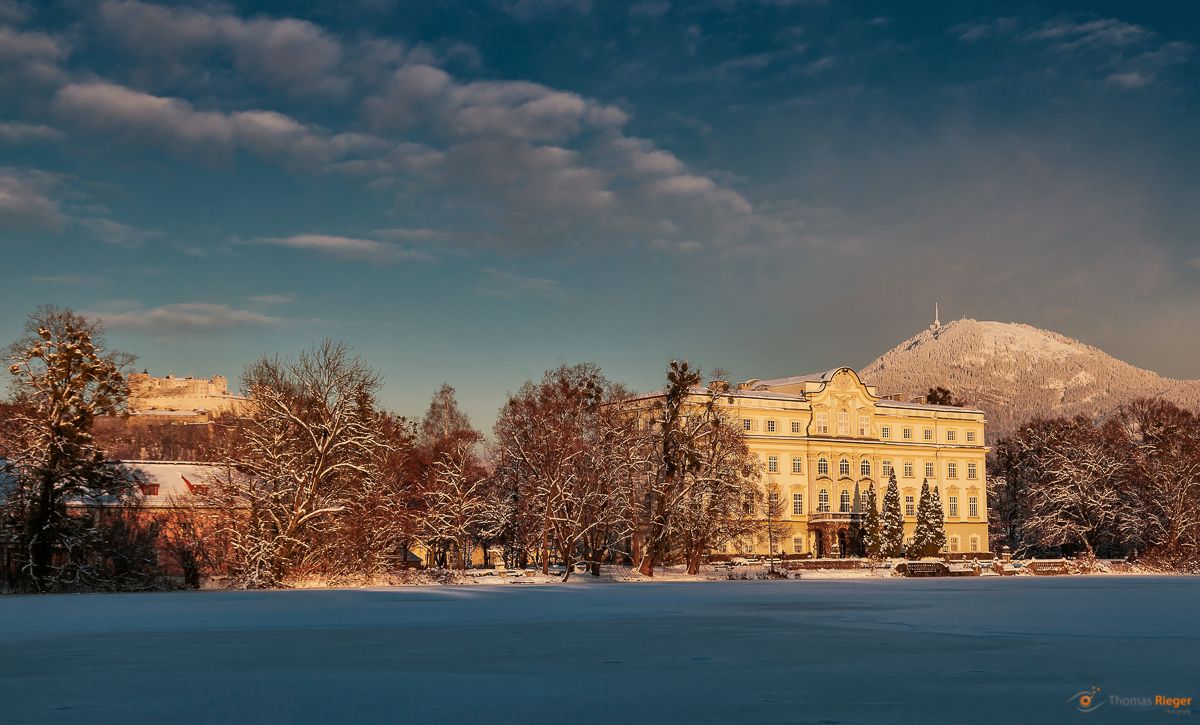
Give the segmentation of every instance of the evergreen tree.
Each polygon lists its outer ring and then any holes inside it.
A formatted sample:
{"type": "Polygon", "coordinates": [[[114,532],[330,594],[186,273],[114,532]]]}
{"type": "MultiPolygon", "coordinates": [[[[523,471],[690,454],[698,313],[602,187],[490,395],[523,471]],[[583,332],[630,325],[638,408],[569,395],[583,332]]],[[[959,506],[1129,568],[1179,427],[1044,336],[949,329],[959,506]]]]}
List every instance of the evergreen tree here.
{"type": "MultiPolygon", "coordinates": [[[[917,508],[917,521],[913,536],[908,547],[908,555],[912,558],[935,556],[941,549],[941,544],[938,540],[938,531],[942,529],[942,514],[940,504],[935,505],[928,482],[924,479],[917,508]]],[[[944,543],[944,530],[940,538],[944,543]]]]}
{"type": "Polygon", "coordinates": [[[934,486],[932,489],[932,500],[930,516],[931,540],[930,544],[933,548],[935,554],[940,551],[946,546],[947,540],[945,529],[945,519],[944,512],[938,487],[934,486]]]}
{"type": "Polygon", "coordinates": [[[899,488],[893,470],[890,476],[888,485],[885,495],[881,522],[880,526],[881,552],[884,557],[897,557],[903,555],[903,517],[901,509],[899,488]]]}
{"type": "Polygon", "coordinates": [[[873,559],[880,558],[882,549],[882,539],[880,525],[880,518],[876,495],[873,485],[870,485],[865,495],[863,506],[864,510],[861,523],[863,550],[864,555],[873,559]]]}

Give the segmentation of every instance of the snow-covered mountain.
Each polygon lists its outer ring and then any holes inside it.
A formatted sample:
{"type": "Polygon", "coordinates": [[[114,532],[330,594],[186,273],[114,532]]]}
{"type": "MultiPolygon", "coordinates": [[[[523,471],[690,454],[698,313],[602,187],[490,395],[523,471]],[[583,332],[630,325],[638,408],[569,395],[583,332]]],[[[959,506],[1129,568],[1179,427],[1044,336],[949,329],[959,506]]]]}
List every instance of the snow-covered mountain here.
{"type": "Polygon", "coordinates": [[[864,380],[876,386],[881,394],[923,395],[930,387],[943,386],[967,403],[988,412],[988,440],[996,440],[1032,416],[1089,415],[1105,414],[1123,403],[1138,397],[1159,397],[1192,409],[1200,409],[1200,380],[1173,380],[1116,359],[1099,349],[1056,333],[1023,324],[961,319],[924,331],[882,355],[860,372],[864,380]]]}

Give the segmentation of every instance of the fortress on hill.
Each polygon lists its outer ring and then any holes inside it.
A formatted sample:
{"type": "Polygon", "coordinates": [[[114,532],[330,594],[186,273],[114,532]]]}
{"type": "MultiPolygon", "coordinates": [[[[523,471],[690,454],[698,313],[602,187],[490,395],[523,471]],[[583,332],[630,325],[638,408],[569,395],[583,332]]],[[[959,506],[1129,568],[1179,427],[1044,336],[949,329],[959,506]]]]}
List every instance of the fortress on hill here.
{"type": "Polygon", "coordinates": [[[227,379],[220,374],[209,378],[177,377],[171,374],[164,377],[156,377],[144,372],[129,375],[129,409],[131,417],[162,420],[160,422],[206,422],[226,413],[236,413],[243,409],[247,401],[245,397],[229,394],[227,379]]]}

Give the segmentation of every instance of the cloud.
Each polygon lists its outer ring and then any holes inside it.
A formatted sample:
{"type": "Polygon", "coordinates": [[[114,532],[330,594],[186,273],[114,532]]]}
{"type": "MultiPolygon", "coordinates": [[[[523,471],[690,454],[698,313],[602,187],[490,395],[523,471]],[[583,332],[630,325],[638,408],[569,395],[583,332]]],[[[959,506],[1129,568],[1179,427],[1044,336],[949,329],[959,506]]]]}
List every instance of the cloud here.
{"type": "Polygon", "coordinates": [[[1056,49],[1066,51],[1085,49],[1101,49],[1127,46],[1149,40],[1153,34],[1146,28],[1115,19],[1108,18],[1077,22],[1062,20],[1051,21],[1026,34],[1024,39],[1036,41],[1051,41],[1056,49]]]}
{"type": "Polygon", "coordinates": [[[69,46],[62,38],[41,32],[22,31],[0,24],[0,88],[21,88],[33,86],[44,86],[61,82],[63,75],[61,64],[69,54],[69,46]]]}
{"type": "Polygon", "coordinates": [[[48,190],[58,182],[53,175],[34,170],[0,168],[0,230],[56,231],[62,228],[67,218],[61,210],[58,202],[49,195],[48,190]]]}
{"type": "Polygon", "coordinates": [[[347,260],[381,262],[410,261],[426,261],[431,258],[428,254],[418,251],[404,249],[388,243],[375,240],[322,234],[302,234],[279,238],[262,238],[253,241],[257,244],[277,246],[316,252],[328,256],[347,260]]]}
{"type": "Polygon", "coordinates": [[[524,276],[492,268],[485,268],[483,278],[476,289],[477,293],[484,296],[509,299],[520,297],[559,297],[562,293],[561,285],[556,281],[544,278],[524,276]]]}
{"type": "Polygon", "coordinates": [[[630,6],[628,12],[631,17],[650,18],[658,18],[669,12],[671,6],[669,0],[642,0],[641,2],[637,2],[630,6]]]}
{"type": "Polygon", "coordinates": [[[1018,19],[1010,17],[1002,17],[959,24],[952,27],[950,32],[963,42],[972,43],[990,38],[1010,35],[1018,28],[1018,19]]]}
{"type": "Polygon", "coordinates": [[[193,302],[189,303],[170,304],[149,308],[133,307],[127,310],[125,306],[113,311],[90,311],[85,314],[100,319],[108,328],[140,332],[159,339],[172,339],[275,325],[283,321],[279,318],[248,310],[234,308],[225,304],[193,302]]]}
{"type": "Polygon", "coordinates": [[[99,276],[83,274],[54,274],[56,275],[35,276],[30,278],[30,282],[37,284],[72,286],[99,286],[107,283],[107,280],[99,276]]]}
{"type": "Polygon", "coordinates": [[[154,230],[145,230],[104,218],[84,218],[76,221],[90,232],[92,236],[108,244],[129,249],[135,249],[141,247],[147,240],[161,235],[161,232],[154,230]]]}
{"type": "Polygon", "coordinates": [[[233,67],[239,75],[295,95],[341,95],[349,90],[351,80],[340,71],[343,49],[341,42],[313,23],[295,18],[273,19],[264,17],[245,19],[232,14],[150,4],[128,0],[108,0],[99,6],[99,19],[108,34],[130,51],[143,57],[178,61],[200,57],[216,48],[229,52],[233,67]]]}
{"type": "Polygon", "coordinates": [[[16,0],[0,0],[0,23],[5,23],[14,25],[22,23],[32,16],[34,11],[32,6],[27,2],[19,2],[16,0]]]}
{"type": "Polygon", "coordinates": [[[252,296],[248,300],[256,305],[271,306],[285,305],[294,303],[298,297],[295,293],[271,293],[252,296]]]}
{"type": "Polygon", "coordinates": [[[138,144],[153,143],[177,150],[224,155],[242,150],[264,158],[299,164],[321,164],[352,154],[378,149],[384,145],[381,140],[363,134],[347,133],[332,135],[274,111],[255,110],[231,112],[197,110],[183,99],[157,96],[108,82],[71,83],[58,91],[54,100],[55,111],[66,121],[85,130],[113,135],[138,144]]]}
{"type": "Polygon", "coordinates": [[[508,13],[522,20],[527,20],[544,15],[561,13],[565,11],[586,15],[592,11],[592,0],[499,0],[500,6],[508,13]]]}
{"type": "Polygon", "coordinates": [[[364,113],[378,130],[402,130],[422,122],[432,123],[439,133],[455,138],[501,137],[534,142],[556,142],[575,136],[585,128],[601,129],[623,126],[628,120],[628,114],[615,106],[602,104],[569,92],[559,91],[540,84],[523,81],[484,81],[458,83],[442,69],[422,64],[404,66],[396,71],[383,91],[366,99],[363,104],[364,113]]]}
{"type": "Polygon", "coordinates": [[[0,144],[24,144],[42,141],[58,141],[64,136],[61,132],[49,126],[38,124],[30,124],[14,121],[0,121],[0,144]]]}

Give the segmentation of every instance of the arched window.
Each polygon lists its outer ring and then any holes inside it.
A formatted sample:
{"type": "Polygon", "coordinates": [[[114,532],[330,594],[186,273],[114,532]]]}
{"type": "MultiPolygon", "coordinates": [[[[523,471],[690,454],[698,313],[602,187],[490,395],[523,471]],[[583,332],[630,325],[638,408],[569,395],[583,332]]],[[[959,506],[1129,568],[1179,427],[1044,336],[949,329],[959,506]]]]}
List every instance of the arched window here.
{"type": "Polygon", "coordinates": [[[850,476],[850,464],[847,458],[842,458],[839,462],[839,476],[850,476]]]}
{"type": "Polygon", "coordinates": [[[840,502],[839,511],[843,513],[849,513],[851,510],[851,495],[849,490],[843,489],[840,495],[840,502]]]}
{"type": "Polygon", "coordinates": [[[821,489],[818,494],[818,512],[829,512],[830,508],[829,494],[827,489],[821,489]]]}
{"type": "Polygon", "coordinates": [[[871,465],[870,461],[866,460],[862,460],[860,464],[860,470],[861,476],[866,477],[870,477],[871,473],[871,465]]]}
{"type": "Polygon", "coordinates": [[[818,475],[823,476],[829,476],[829,463],[827,459],[821,456],[818,461],[818,475]]]}

